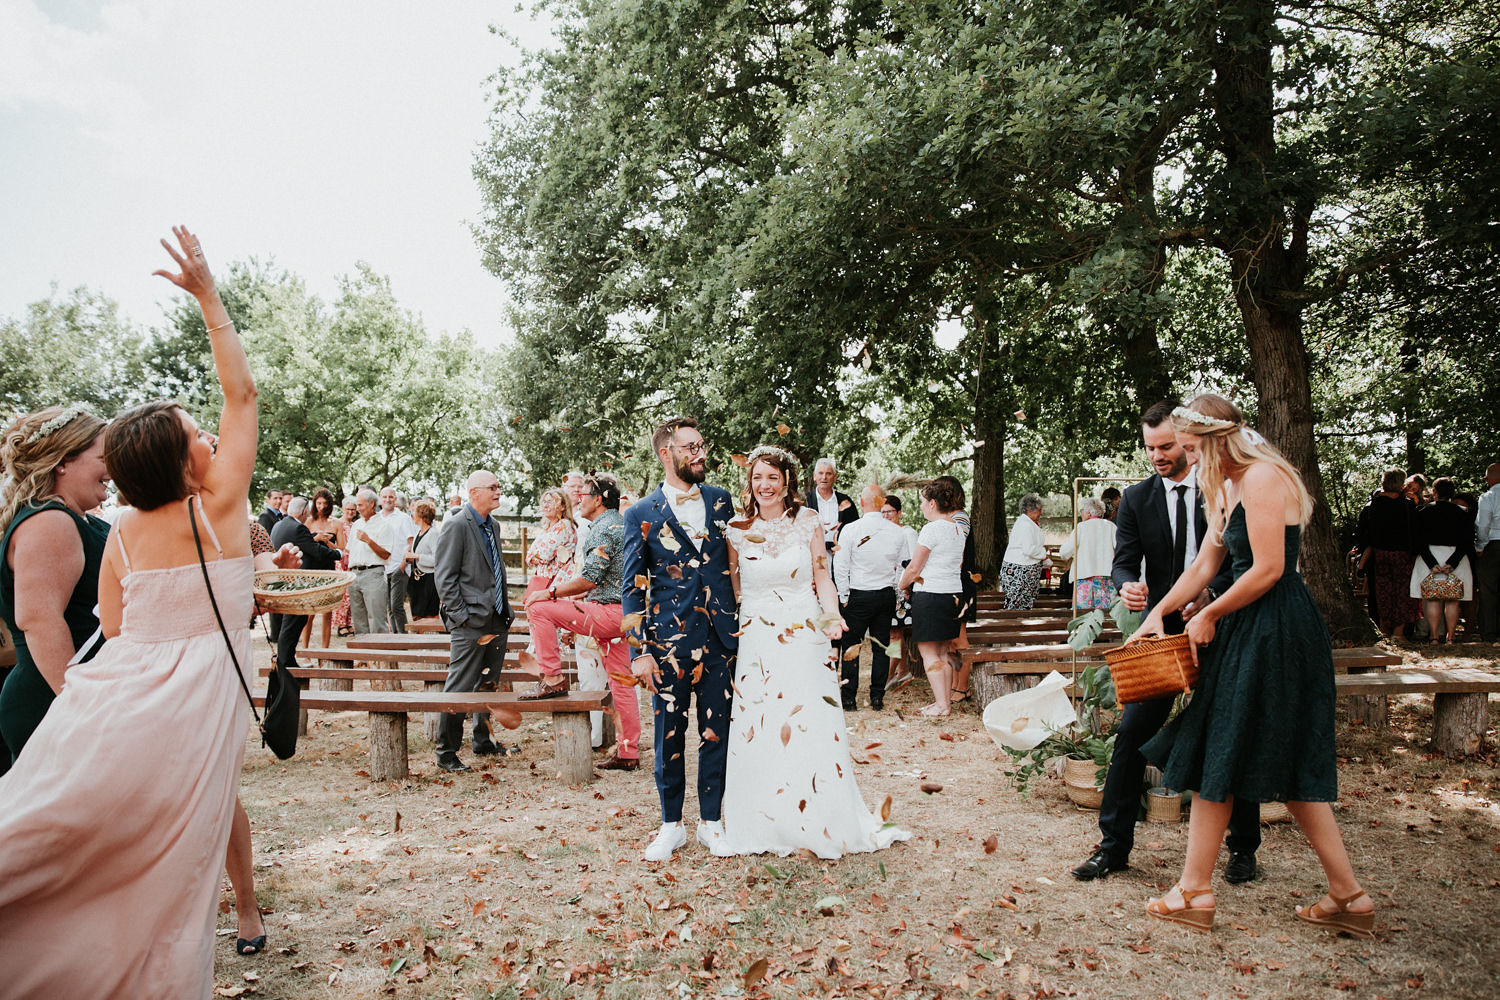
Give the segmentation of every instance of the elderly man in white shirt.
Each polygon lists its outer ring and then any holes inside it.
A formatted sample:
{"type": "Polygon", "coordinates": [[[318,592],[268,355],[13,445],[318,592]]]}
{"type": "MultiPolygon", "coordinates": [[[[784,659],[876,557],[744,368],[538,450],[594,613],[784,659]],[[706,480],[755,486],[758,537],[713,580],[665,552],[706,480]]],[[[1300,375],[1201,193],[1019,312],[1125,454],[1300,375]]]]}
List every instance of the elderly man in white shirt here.
{"type": "Polygon", "coordinates": [[[880,487],[872,484],[862,490],[859,500],[862,516],[842,529],[833,569],[846,629],[841,640],[842,660],[841,698],[845,711],[856,708],[859,674],[858,650],[867,633],[872,641],[872,663],[869,694],[870,708],[881,711],[889,667],[888,643],[896,604],[897,583],[913,552],[906,532],[881,514],[886,499],[880,487]]]}
{"type": "Polygon", "coordinates": [[[355,496],[360,519],[350,527],[347,552],[350,571],[355,575],[349,590],[351,623],[356,633],[366,633],[387,627],[388,588],[385,574],[386,566],[396,547],[393,525],[377,516],[377,496],[373,490],[363,488],[355,496]]]}
{"type": "MultiPolygon", "coordinates": [[[[608,675],[604,667],[603,654],[595,640],[588,635],[575,635],[573,644],[580,690],[603,690],[609,687],[608,675]]],[[[571,501],[576,531],[574,566],[581,569],[586,561],[587,538],[592,520],[581,514],[580,507],[585,491],[585,474],[574,469],[564,475],[561,485],[571,501]]],[[[605,743],[604,712],[590,712],[591,747],[598,749],[605,743]]]]}
{"type": "Polygon", "coordinates": [[[387,486],[379,493],[380,511],[378,518],[391,526],[393,546],[385,567],[387,589],[388,631],[403,634],[408,620],[405,605],[409,578],[406,571],[406,555],[417,532],[414,520],[400,507],[401,495],[392,487],[387,486]]]}
{"type": "Polygon", "coordinates": [[[1481,639],[1487,642],[1500,642],[1500,462],[1487,466],[1485,477],[1487,490],[1479,497],[1475,525],[1475,543],[1474,576],[1478,606],[1478,622],[1481,639]]]}

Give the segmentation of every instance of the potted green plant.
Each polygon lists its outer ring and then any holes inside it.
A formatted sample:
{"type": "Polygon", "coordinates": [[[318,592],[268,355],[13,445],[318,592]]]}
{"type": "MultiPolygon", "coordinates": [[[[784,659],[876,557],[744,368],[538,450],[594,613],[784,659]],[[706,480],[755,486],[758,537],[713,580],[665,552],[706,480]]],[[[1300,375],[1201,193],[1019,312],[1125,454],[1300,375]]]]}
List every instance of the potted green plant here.
{"type": "MultiPolygon", "coordinates": [[[[1072,724],[1053,731],[1032,749],[1023,751],[1005,747],[1018,766],[1007,773],[1023,796],[1028,796],[1037,777],[1051,769],[1055,760],[1062,757],[1065,783],[1070,798],[1078,804],[1091,808],[1098,808],[1103,783],[1113,751],[1118,719],[1114,686],[1106,664],[1092,664],[1079,674],[1076,685],[1079,696],[1076,719],[1072,724]]],[[[1068,626],[1068,645],[1082,653],[1096,642],[1106,623],[1106,611],[1095,609],[1072,620],[1068,626]]],[[[1107,613],[1124,635],[1129,636],[1138,627],[1141,615],[1126,608],[1118,599],[1107,613]]]]}

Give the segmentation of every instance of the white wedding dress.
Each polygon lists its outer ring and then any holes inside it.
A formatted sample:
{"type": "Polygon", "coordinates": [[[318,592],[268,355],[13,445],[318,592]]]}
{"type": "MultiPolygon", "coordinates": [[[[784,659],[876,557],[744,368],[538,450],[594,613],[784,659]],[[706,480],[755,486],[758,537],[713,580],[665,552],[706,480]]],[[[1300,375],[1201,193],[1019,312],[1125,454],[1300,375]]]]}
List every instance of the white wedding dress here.
{"type": "Polygon", "coordinates": [[[849,739],[839,697],[836,655],[816,621],[822,612],[814,592],[810,544],[818,514],[801,508],[795,521],[787,517],[771,524],[757,519],[749,528],[728,527],[727,535],[738,555],[741,631],[733,696],[723,810],[726,845],[733,854],[774,853],[783,856],[805,849],[828,860],[847,853],[875,851],[911,834],[869,812],[854,778],[849,739]]]}

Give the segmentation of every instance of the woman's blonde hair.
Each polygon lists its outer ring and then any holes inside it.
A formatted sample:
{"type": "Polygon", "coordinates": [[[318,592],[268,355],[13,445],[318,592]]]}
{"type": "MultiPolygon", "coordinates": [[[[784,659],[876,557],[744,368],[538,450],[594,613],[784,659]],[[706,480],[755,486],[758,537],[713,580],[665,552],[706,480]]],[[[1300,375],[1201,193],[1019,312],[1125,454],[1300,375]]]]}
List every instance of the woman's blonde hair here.
{"type": "Polygon", "coordinates": [[[1237,473],[1256,462],[1269,463],[1282,473],[1297,499],[1300,511],[1299,522],[1305,526],[1312,515],[1312,499],[1299,472],[1279,451],[1257,432],[1247,427],[1241,410],[1228,400],[1215,394],[1205,393],[1173,411],[1173,424],[1176,431],[1199,435],[1197,474],[1198,489],[1202,492],[1211,539],[1218,543],[1227,522],[1224,482],[1229,474],[1237,473]]]}
{"type": "Polygon", "coordinates": [[[561,505],[561,511],[560,520],[573,521],[572,503],[566,491],[559,487],[545,489],[538,499],[538,505],[549,496],[557,497],[561,505]]]}
{"type": "Polygon", "coordinates": [[[56,490],[56,471],[59,466],[92,446],[107,425],[101,418],[75,405],[51,407],[18,417],[6,430],[0,441],[0,534],[4,533],[24,505],[32,504],[39,506],[49,501],[61,499],[56,490]]]}

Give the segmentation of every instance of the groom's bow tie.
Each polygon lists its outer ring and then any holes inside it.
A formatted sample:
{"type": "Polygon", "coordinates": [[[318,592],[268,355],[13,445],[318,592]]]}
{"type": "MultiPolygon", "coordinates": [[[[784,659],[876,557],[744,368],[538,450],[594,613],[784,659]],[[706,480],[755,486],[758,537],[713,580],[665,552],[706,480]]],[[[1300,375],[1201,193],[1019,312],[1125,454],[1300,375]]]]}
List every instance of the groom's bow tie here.
{"type": "Polygon", "coordinates": [[[675,504],[680,504],[701,499],[701,494],[699,488],[695,485],[688,492],[677,495],[672,502],[675,504]]]}

